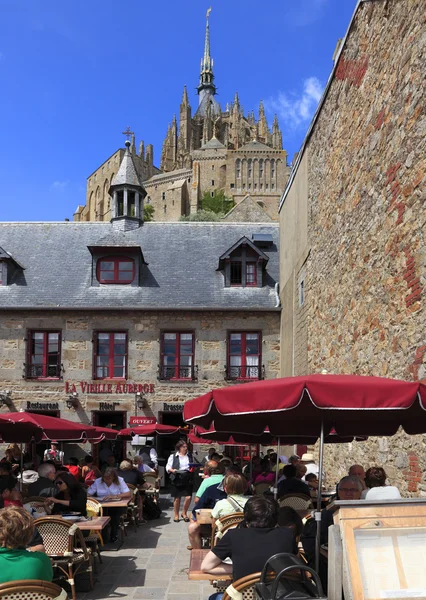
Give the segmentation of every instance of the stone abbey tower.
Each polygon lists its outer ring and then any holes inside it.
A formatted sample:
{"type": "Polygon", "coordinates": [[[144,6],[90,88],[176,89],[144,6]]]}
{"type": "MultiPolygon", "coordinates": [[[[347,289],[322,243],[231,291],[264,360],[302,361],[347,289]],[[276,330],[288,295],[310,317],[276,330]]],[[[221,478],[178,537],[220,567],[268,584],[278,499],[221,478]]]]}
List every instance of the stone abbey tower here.
{"type": "MultiPolygon", "coordinates": [[[[216,98],[216,88],[210,46],[209,8],[207,13],[204,50],[201,64],[199,84],[197,88],[198,105],[193,114],[185,85],[179,111],[179,123],[175,115],[168,129],[162,147],[160,169],[154,166],[154,147],[140,142],[137,152],[133,133],[130,149],[136,171],[147,193],[146,202],[154,207],[154,221],[177,221],[181,216],[194,213],[201,209],[203,197],[220,191],[236,205],[225,218],[229,220],[277,220],[279,199],[288,178],[287,154],[282,147],[282,135],[276,115],[270,129],[261,100],[257,118],[254,111],[245,113],[237,93],[232,101],[223,110],[216,98]]],[[[78,221],[107,220],[111,218],[111,201],[108,190],[124,156],[124,149],[119,149],[87,179],[86,205],[78,207],[73,219],[78,221]]]]}

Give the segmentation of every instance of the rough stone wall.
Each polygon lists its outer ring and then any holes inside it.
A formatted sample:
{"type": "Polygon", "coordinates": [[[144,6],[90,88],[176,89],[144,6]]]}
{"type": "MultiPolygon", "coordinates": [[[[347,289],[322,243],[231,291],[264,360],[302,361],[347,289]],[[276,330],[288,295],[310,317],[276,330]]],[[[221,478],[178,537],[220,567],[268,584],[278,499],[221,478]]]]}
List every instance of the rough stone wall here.
{"type": "Polygon", "coordinates": [[[265,367],[265,378],[276,378],[279,373],[279,313],[275,312],[128,312],[100,312],[85,315],[75,312],[53,313],[40,311],[39,313],[0,313],[0,390],[11,390],[12,407],[1,407],[0,412],[16,411],[27,408],[27,402],[58,403],[62,417],[76,421],[91,422],[91,411],[99,410],[99,402],[117,403],[116,410],[126,411],[128,416],[134,414],[135,393],[131,387],[127,393],[93,393],[82,391],[79,381],[105,384],[105,380],[92,380],[93,332],[97,330],[110,331],[128,331],[128,375],[127,384],[154,384],[154,390],[145,395],[149,406],[138,415],[157,416],[164,403],[182,403],[208,391],[213,387],[219,387],[229,384],[224,379],[224,367],[227,361],[227,331],[262,331],[262,353],[261,362],[265,367]],[[62,330],[62,349],[63,381],[47,381],[25,380],[23,366],[26,361],[27,334],[27,330],[62,330]],[[196,382],[167,382],[158,380],[158,366],[160,362],[160,342],[162,330],[175,331],[195,331],[195,345],[194,364],[198,366],[198,377],[196,382]],[[66,408],[66,383],[75,385],[78,392],[79,406],[77,410],[66,408]]]}
{"type": "MultiPolygon", "coordinates": [[[[425,144],[426,120],[424,109],[425,85],[425,48],[424,1],[385,0],[360,4],[344,50],[340,57],[331,87],[309,142],[309,236],[311,252],[307,265],[308,291],[308,372],[318,372],[367,374],[415,380],[426,377],[425,296],[426,255],[424,235],[425,209],[424,189],[426,160],[425,144]]],[[[359,462],[367,466],[380,463],[388,470],[391,480],[404,492],[415,495],[426,492],[426,454],[423,436],[410,437],[400,434],[390,439],[375,439],[359,445],[328,448],[327,462],[341,476],[344,465],[359,462]]]]}
{"type": "Polygon", "coordinates": [[[153,218],[155,221],[164,222],[178,221],[182,214],[189,214],[188,189],[192,175],[191,171],[176,172],[175,177],[165,173],[164,177],[149,183],[145,181],[144,185],[147,195],[144,202],[151,204],[154,208],[154,213],[153,218]]]}

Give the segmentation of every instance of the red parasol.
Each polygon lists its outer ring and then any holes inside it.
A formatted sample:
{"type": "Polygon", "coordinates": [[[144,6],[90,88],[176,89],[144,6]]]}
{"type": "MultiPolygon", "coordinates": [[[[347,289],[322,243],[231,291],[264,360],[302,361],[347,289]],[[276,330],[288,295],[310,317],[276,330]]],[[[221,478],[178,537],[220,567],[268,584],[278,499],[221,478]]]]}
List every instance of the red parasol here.
{"type": "Polygon", "coordinates": [[[12,413],[0,414],[0,434],[2,442],[13,443],[27,443],[33,440],[38,442],[42,439],[43,431],[41,427],[34,423],[17,421],[9,416],[12,413]]]}
{"type": "MultiPolygon", "coordinates": [[[[103,439],[102,434],[97,433],[95,427],[58,418],[45,415],[39,413],[21,412],[7,413],[7,418],[13,421],[19,427],[32,427],[40,431],[40,438],[61,441],[77,441],[87,439],[94,441],[100,441],[103,439]]],[[[19,441],[24,442],[28,440],[20,438],[19,441]]]]}
{"type": "Polygon", "coordinates": [[[121,438],[125,437],[129,439],[135,435],[147,436],[160,435],[174,434],[180,431],[180,427],[170,426],[156,423],[152,424],[131,427],[120,430],[118,434],[121,438]]]}
{"type": "Polygon", "coordinates": [[[318,437],[320,424],[323,423],[325,434],[334,428],[339,436],[378,435],[394,435],[401,425],[407,433],[412,434],[426,432],[426,386],[419,382],[410,382],[374,377],[343,375],[321,375],[298,376],[243,384],[214,390],[193,400],[187,401],[184,406],[184,421],[207,428],[214,422],[217,430],[260,434],[268,428],[273,435],[283,437],[288,431],[293,436],[318,437]]]}

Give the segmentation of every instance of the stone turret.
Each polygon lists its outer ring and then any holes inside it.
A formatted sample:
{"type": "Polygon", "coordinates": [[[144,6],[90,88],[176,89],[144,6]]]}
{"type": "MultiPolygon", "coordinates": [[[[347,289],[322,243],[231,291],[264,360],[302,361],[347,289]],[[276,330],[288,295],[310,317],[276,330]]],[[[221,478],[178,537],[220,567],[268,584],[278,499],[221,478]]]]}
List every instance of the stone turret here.
{"type": "Polygon", "coordinates": [[[112,216],[111,220],[117,229],[125,231],[137,228],[143,224],[144,208],[144,200],[146,192],[138,176],[134,163],[131,150],[132,143],[129,139],[125,141],[126,149],[117,173],[114,177],[109,188],[109,193],[112,198],[112,216]]]}
{"type": "Polygon", "coordinates": [[[178,168],[190,168],[191,164],[191,159],[189,155],[191,147],[191,107],[189,103],[186,86],[184,86],[182,101],[180,107],[180,123],[177,149],[178,159],[177,158],[178,168]]]}
{"type": "Polygon", "coordinates": [[[260,101],[259,108],[258,132],[259,137],[262,142],[268,145],[271,143],[270,136],[271,136],[267,120],[265,114],[264,108],[263,101],[260,101]]]}
{"type": "Polygon", "coordinates": [[[273,123],[272,132],[272,144],[273,148],[278,150],[282,150],[282,133],[279,127],[278,118],[276,114],[275,114],[273,123]]]}

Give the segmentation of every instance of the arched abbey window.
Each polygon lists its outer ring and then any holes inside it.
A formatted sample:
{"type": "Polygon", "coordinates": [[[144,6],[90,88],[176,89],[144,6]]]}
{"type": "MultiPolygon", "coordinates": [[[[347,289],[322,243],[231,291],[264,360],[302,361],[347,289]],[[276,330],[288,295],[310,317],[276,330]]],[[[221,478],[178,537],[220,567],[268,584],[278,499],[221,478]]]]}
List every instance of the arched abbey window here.
{"type": "Polygon", "coordinates": [[[236,178],[241,178],[241,161],[242,160],[238,159],[236,161],[236,178]]]}

